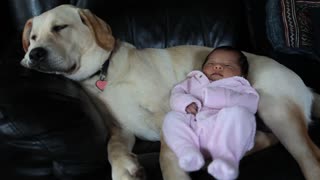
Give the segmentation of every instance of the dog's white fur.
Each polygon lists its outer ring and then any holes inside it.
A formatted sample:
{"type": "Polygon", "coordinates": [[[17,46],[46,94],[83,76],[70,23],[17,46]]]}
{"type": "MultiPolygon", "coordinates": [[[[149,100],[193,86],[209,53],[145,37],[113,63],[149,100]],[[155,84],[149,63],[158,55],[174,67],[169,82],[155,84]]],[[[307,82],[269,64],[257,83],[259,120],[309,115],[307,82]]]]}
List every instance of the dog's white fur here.
{"type": "MultiPolygon", "coordinates": [[[[110,140],[108,144],[108,155],[112,168],[112,176],[114,180],[135,179],[141,179],[141,168],[135,156],[130,152],[135,142],[135,136],[146,140],[157,141],[161,139],[161,128],[163,117],[169,109],[168,102],[170,90],[174,84],[184,79],[187,73],[194,69],[199,69],[206,56],[212,49],[207,47],[195,46],[180,46],[163,49],[137,49],[131,44],[119,41],[116,45],[109,26],[89,11],[71,6],[63,5],[51,10],[31,19],[26,23],[23,35],[23,46],[26,52],[21,64],[26,67],[49,73],[61,74],[74,80],[81,82],[86,89],[100,99],[116,119],[120,126],[112,126],[110,140]],[[91,77],[95,72],[99,71],[100,67],[109,56],[111,57],[107,78],[108,84],[105,90],[101,93],[95,86],[98,76],[91,77]],[[32,66],[33,61],[30,57],[30,52],[36,48],[44,48],[48,53],[46,59],[36,66],[32,66]]],[[[310,121],[311,106],[314,104],[314,114],[319,117],[319,96],[311,91],[295,73],[270,58],[245,52],[249,62],[250,67],[248,79],[260,94],[261,98],[259,105],[259,114],[264,121],[280,141],[288,150],[298,162],[307,180],[317,180],[320,176],[320,152],[308,136],[307,125],[310,121]]],[[[188,175],[179,168],[176,162],[176,157],[162,140],[160,154],[160,162],[164,179],[189,179],[188,175]]],[[[275,143],[274,136],[257,132],[255,151],[267,147],[275,143]]]]}

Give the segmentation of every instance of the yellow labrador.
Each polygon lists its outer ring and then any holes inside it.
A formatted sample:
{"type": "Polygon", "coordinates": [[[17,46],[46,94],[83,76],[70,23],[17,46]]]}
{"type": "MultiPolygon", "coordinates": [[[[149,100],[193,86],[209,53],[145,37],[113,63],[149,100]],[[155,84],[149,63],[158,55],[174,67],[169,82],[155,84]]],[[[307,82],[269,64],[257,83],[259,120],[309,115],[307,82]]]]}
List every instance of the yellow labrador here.
{"type": "MultiPolygon", "coordinates": [[[[108,155],[112,168],[112,179],[117,180],[125,180],[142,179],[140,166],[135,156],[131,151],[137,137],[152,141],[161,140],[161,128],[163,117],[169,109],[168,102],[170,90],[174,84],[184,79],[187,73],[193,69],[199,69],[203,60],[212,48],[197,46],[180,46],[163,49],[137,49],[132,45],[126,42],[116,42],[112,35],[111,28],[103,21],[88,10],[82,9],[67,5],[63,5],[48,11],[27,21],[23,34],[23,46],[26,53],[21,63],[25,67],[48,73],[62,74],[67,77],[80,82],[88,91],[104,103],[104,108],[108,108],[116,119],[120,126],[112,126],[111,131],[111,136],[108,146],[108,155]],[[107,72],[106,80],[108,84],[103,88],[105,82],[103,78],[107,72]],[[110,61],[108,68],[104,65],[106,61],[110,61]]],[[[257,132],[255,151],[269,146],[277,142],[272,138],[276,137],[288,150],[299,164],[307,180],[317,180],[320,176],[320,152],[318,147],[312,142],[307,133],[307,126],[310,121],[311,111],[316,117],[320,117],[320,96],[312,92],[295,73],[271,59],[263,56],[245,53],[250,64],[249,80],[259,92],[261,96],[259,107],[259,113],[263,120],[271,129],[275,136],[271,136],[257,132]]],[[[161,144],[160,161],[164,179],[173,180],[190,179],[188,175],[178,167],[175,156],[163,141],[161,144]]]]}

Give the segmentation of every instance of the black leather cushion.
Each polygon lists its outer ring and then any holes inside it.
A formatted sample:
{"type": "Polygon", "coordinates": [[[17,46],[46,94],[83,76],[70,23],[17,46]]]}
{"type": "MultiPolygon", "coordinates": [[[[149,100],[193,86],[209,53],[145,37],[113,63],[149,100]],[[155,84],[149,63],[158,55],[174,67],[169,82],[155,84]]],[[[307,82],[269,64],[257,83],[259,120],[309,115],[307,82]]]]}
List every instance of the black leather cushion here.
{"type": "MultiPolygon", "coordinates": [[[[30,18],[54,7],[60,4],[72,4],[78,7],[87,8],[99,17],[109,23],[116,38],[132,43],[139,48],[152,47],[167,47],[184,44],[203,45],[214,47],[222,45],[232,45],[237,46],[243,49],[247,49],[249,45],[248,39],[249,39],[243,3],[237,0],[211,1],[213,2],[199,1],[196,6],[182,7],[183,3],[178,6],[165,6],[170,2],[163,1],[154,3],[142,1],[123,1],[115,2],[112,6],[109,1],[93,0],[79,0],[75,1],[71,0],[57,0],[45,2],[41,1],[17,0],[12,0],[9,4],[10,14],[10,23],[14,32],[21,33],[25,22],[30,18]],[[147,8],[142,5],[149,5],[147,8]]],[[[171,1],[170,4],[175,4],[171,1]]]]}
{"type": "Polygon", "coordinates": [[[318,9],[312,9],[311,11],[312,27],[313,32],[312,30],[313,37],[312,35],[313,43],[313,49],[317,54],[320,58],[320,10],[318,9]]]}
{"type": "Polygon", "coordinates": [[[96,8],[92,10],[96,15],[103,19],[111,26],[114,36],[119,39],[133,44],[138,48],[162,48],[185,44],[194,45],[203,45],[211,47],[215,47],[223,45],[231,45],[236,46],[242,49],[249,49],[248,36],[249,38],[243,7],[242,1],[228,0],[223,1],[214,1],[214,6],[207,6],[203,5],[199,7],[169,8],[163,6],[148,8],[136,7],[133,9],[123,7],[119,7],[115,13],[113,10],[107,11],[101,7],[101,9],[96,8]]]}
{"type": "Polygon", "coordinates": [[[0,103],[0,124],[1,156],[5,157],[5,161],[1,161],[0,166],[5,168],[1,170],[1,179],[6,176],[40,178],[59,177],[64,178],[90,175],[93,177],[102,173],[106,176],[110,169],[106,163],[107,155],[106,145],[107,139],[107,131],[106,127],[90,99],[78,84],[64,78],[39,73],[25,69],[21,67],[4,67],[2,66],[0,70],[0,92],[1,96],[0,103]]]}

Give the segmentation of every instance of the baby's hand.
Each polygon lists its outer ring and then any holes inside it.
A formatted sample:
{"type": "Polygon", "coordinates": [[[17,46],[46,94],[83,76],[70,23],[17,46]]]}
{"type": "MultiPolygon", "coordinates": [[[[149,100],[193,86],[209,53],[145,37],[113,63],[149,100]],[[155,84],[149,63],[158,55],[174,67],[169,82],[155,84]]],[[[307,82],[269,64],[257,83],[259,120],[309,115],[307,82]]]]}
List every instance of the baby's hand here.
{"type": "Polygon", "coordinates": [[[192,102],[194,103],[189,104],[186,108],[186,112],[189,113],[194,114],[192,115],[196,115],[197,111],[198,111],[198,107],[197,107],[196,103],[192,102]]]}

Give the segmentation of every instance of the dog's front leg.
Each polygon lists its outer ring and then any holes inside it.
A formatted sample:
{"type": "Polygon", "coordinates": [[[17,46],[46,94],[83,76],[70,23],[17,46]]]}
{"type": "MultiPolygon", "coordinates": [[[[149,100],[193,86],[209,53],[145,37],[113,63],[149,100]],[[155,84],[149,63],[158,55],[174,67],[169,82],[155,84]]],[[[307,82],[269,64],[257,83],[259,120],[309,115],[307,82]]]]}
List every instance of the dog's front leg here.
{"type": "Polygon", "coordinates": [[[190,178],[188,174],[179,167],[178,162],[177,156],[174,153],[168,146],[164,140],[164,139],[165,138],[161,137],[161,141],[160,158],[160,165],[163,177],[164,180],[190,180],[190,178]]]}
{"type": "Polygon", "coordinates": [[[111,136],[108,143],[108,158],[112,168],[112,180],[140,180],[145,179],[144,170],[140,165],[135,154],[134,155],[131,151],[135,142],[135,137],[132,133],[118,127],[114,127],[111,131],[111,136]]]}

